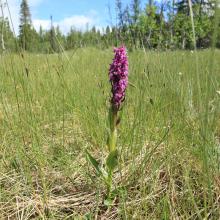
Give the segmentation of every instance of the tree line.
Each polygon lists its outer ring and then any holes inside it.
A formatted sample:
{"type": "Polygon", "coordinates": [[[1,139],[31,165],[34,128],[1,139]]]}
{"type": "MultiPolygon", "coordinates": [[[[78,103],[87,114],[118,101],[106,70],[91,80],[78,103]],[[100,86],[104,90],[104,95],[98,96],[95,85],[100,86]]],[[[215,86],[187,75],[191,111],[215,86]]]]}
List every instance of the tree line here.
{"type": "Polygon", "coordinates": [[[146,1],[144,8],[141,0],[133,0],[125,6],[121,0],[115,0],[116,18],[113,23],[110,7],[109,12],[110,24],[101,30],[94,27],[81,31],[71,27],[69,32],[65,36],[61,31],[59,26],[54,27],[51,16],[51,26],[50,30],[45,30],[41,27],[37,32],[32,24],[30,8],[27,0],[22,0],[20,7],[20,23],[18,36],[15,36],[9,24],[9,20],[4,15],[4,6],[0,0],[1,12],[0,22],[1,42],[1,51],[9,50],[14,51],[23,50],[33,52],[48,53],[59,52],[63,50],[69,50],[81,47],[95,46],[96,47],[107,48],[110,46],[116,46],[120,44],[125,44],[129,49],[137,48],[167,50],[165,49],[192,49],[196,44],[197,48],[207,48],[211,46],[214,33],[217,35],[216,46],[220,48],[220,25],[214,25],[216,20],[215,17],[220,12],[216,0],[166,0],[157,2],[152,0],[146,1]],[[194,37],[193,28],[194,28],[196,38],[194,37]],[[191,19],[193,14],[193,23],[191,19]]]}

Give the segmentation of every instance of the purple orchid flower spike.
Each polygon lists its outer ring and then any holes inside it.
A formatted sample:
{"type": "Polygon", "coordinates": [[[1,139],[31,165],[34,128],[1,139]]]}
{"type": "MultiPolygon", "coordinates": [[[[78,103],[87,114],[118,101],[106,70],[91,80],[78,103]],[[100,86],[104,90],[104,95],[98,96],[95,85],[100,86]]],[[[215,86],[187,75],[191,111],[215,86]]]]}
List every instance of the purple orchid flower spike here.
{"type": "Polygon", "coordinates": [[[117,111],[119,110],[125,98],[125,93],[128,83],[128,60],[127,56],[126,49],[124,46],[120,46],[122,47],[116,48],[114,50],[115,55],[112,63],[110,66],[109,74],[111,85],[112,83],[112,96],[111,103],[114,110],[117,111]]]}

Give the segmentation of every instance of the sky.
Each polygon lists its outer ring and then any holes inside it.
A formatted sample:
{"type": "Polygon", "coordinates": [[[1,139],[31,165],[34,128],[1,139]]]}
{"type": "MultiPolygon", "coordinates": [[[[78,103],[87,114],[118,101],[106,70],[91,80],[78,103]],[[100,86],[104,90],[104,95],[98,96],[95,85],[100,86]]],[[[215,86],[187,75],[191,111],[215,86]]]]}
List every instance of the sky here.
{"type": "MultiPolygon", "coordinates": [[[[50,17],[52,14],[53,18],[54,26],[58,25],[63,33],[67,34],[72,26],[76,28],[76,29],[85,30],[86,26],[92,27],[94,25],[100,29],[107,26],[115,23],[115,0],[27,0],[29,4],[32,17],[32,22],[34,27],[39,30],[40,25],[45,29],[50,29],[50,17]],[[112,22],[109,13],[108,6],[110,6],[112,17],[112,22]]],[[[2,0],[3,2],[7,1],[9,6],[14,27],[16,34],[18,33],[19,21],[19,12],[20,8],[21,0],[2,0]]],[[[131,0],[122,0],[123,5],[130,4],[131,0]]],[[[8,16],[8,11],[6,6],[5,11],[5,15],[8,16]]]]}

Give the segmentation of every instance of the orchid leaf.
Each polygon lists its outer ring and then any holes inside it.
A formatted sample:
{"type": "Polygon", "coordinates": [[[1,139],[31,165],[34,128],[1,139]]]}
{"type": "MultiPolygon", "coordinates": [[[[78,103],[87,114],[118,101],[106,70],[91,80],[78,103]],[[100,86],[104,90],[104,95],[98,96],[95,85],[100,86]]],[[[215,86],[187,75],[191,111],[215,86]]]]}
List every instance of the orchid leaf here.
{"type": "Polygon", "coordinates": [[[115,150],[111,152],[110,153],[107,158],[106,163],[107,166],[109,170],[113,171],[117,166],[118,164],[118,152],[119,151],[115,150]]]}
{"type": "Polygon", "coordinates": [[[98,176],[102,175],[102,171],[101,171],[99,162],[87,151],[86,152],[87,160],[92,164],[96,171],[98,175],[98,176]]]}

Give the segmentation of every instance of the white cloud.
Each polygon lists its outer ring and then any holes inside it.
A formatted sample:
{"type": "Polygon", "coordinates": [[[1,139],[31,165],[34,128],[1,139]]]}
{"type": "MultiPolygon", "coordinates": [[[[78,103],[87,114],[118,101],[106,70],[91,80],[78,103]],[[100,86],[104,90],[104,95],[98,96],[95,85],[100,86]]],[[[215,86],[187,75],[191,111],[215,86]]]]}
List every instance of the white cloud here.
{"type": "Polygon", "coordinates": [[[33,24],[36,30],[38,31],[40,27],[41,25],[43,29],[49,29],[50,27],[50,20],[36,19],[34,19],[33,22],[33,24]]]}
{"type": "MultiPolygon", "coordinates": [[[[67,34],[69,31],[71,27],[74,27],[76,29],[81,30],[85,30],[86,26],[89,25],[89,27],[95,25],[96,21],[95,17],[93,16],[87,15],[89,16],[83,15],[72,15],[74,16],[67,17],[59,21],[57,21],[53,22],[54,27],[59,26],[61,31],[65,34],[67,34]]],[[[51,23],[50,25],[50,20],[34,19],[33,22],[33,24],[37,31],[38,29],[39,31],[40,26],[42,26],[44,30],[45,29],[50,29],[51,23]]]]}

